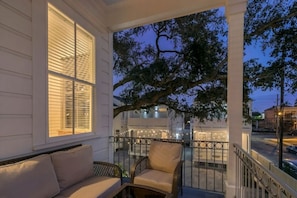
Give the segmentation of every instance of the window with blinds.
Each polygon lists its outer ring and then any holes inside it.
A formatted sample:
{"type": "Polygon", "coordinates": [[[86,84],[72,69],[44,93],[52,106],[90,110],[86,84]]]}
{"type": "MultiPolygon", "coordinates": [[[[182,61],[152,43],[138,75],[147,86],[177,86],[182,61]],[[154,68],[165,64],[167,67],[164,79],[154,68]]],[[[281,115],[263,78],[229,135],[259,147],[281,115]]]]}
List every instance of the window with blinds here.
{"type": "Polygon", "coordinates": [[[95,68],[94,37],[89,33],[69,18],[56,9],[56,8],[49,4],[48,7],[48,107],[49,129],[49,137],[53,137],[83,133],[87,133],[92,131],[93,110],[94,106],[93,102],[95,81],[95,68]]]}

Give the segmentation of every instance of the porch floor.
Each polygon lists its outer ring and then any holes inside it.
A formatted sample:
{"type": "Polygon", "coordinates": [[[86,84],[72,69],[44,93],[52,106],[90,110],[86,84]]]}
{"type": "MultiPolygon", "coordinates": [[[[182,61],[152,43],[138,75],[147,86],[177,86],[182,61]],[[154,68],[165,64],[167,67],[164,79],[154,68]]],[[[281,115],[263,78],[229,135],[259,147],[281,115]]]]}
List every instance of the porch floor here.
{"type": "MultiPolygon", "coordinates": [[[[182,196],[180,191],[179,194],[178,198],[224,198],[224,195],[222,193],[218,193],[209,191],[202,190],[200,189],[187,187],[183,187],[183,192],[182,196]]],[[[129,182],[130,182],[130,178],[125,178],[124,176],[123,181],[124,183],[129,182]]]]}
{"type": "Polygon", "coordinates": [[[183,194],[182,196],[180,192],[178,198],[224,198],[224,195],[220,193],[218,193],[207,191],[202,190],[188,187],[183,187],[183,194]]]}

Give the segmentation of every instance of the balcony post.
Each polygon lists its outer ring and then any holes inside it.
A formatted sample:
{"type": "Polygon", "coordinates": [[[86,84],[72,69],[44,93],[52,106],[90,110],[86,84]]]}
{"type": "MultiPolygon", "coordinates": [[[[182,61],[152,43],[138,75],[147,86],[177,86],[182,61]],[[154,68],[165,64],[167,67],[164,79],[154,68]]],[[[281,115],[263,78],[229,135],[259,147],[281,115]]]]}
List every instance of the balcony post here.
{"type": "Polygon", "coordinates": [[[227,85],[228,89],[227,94],[227,107],[228,121],[229,143],[229,151],[227,169],[226,193],[225,197],[232,198],[236,197],[236,168],[235,159],[236,157],[233,151],[233,144],[236,143],[242,147],[242,132],[243,120],[242,116],[243,102],[243,57],[244,13],[246,9],[247,1],[245,0],[226,0],[226,16],[227,18],[229,31],[228,32],[228,68],[227,85]]]}

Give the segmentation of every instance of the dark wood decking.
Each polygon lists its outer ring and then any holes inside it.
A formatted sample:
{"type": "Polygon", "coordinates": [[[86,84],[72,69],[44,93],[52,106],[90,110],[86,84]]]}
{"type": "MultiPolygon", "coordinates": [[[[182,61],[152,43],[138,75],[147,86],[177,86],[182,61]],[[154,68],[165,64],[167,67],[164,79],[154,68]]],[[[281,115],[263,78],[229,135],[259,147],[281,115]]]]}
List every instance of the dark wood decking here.
{"type": "MultiPolygon", "coordinates": [[[[224,198],[224,194],[220,193],[219,193],[208,191],[197,189],[198,188],[183,187],[183,192],[182,196],[180,191],[179,194],[178,198],[224,198]]],[[[125,177],[124,179],[123,177],[123,182],[125,183],[130,182],[130,178],[125,177]]]]}
{"type": "Polygon", "coordinates": [[[182,196],[180,192],[179,194],[179,198],[224,198],[224,195],[220,193],[218,193],[206,191],[201,190],[193,188],[185,187],[183,187],[183,194],[182,196]]]}

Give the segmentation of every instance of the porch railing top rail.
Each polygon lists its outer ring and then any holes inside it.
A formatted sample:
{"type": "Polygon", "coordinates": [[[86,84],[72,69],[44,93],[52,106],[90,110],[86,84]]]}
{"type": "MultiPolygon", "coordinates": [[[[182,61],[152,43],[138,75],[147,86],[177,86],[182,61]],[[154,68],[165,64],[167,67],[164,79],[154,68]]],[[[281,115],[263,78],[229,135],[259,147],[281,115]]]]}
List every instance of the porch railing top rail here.
{"type": "Polygon", "coordinates": [[[226,141],[212,140],[206,140],[202,139],[196,140],[191,140],[177,139],[171,138],[173,139],[167,138],[163,138],[147,137],[139,137],[123,136],[109,136],[109,139],[112,140],[115,138],[130,139],[137,140],[135,139],[144,140],[154,141],[153,140],[168,142],[177,142],[181,143],[194,142],[200,142],[217,143],[224,143],[228,144],[230,142],[226,141]]]}

